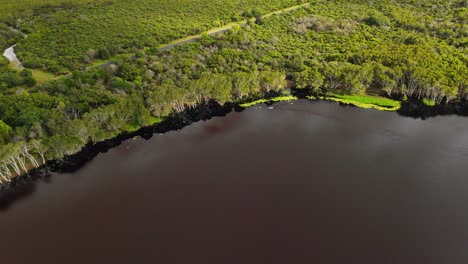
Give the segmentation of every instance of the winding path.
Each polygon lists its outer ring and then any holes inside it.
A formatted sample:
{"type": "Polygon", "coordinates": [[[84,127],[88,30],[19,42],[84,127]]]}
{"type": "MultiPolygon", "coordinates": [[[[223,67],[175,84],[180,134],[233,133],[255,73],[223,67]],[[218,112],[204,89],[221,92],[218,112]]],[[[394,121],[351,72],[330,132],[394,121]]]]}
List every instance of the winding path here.
{"type": "Polygon", "coordinates": [[[4,51],[3,56],[7,58],[10,62],[11,63],[13,68],[21,70],[25,68],[23,66],[22,64],[17,57],[14,51],[14,47],[17,45],[13,45],[15,46],[10,47],[4,51]]]}
{"type": "MultiPolygon", "coordinates": [[[[235,26],[241,26],[245,25],[250,21],[255,21],[255,18],[227,24],[223,26],[211,29],[200,34],[190,36],[170,42],[171,43],[164,44],[158,47],[159,51],[166,51],[178,46],[197,41],[202,38],[204,34],[213,35],[226,32],[231,29],[235,26]]],[[[20,70],[24,69],[23,65],[19,60],[14,52],[14,48],[16,45],[6,49],[3,55],[11,62],[13,67],[20,70]]],[[[305,3],[307,4],[298,5],[286,8],[269,13],[262,17],[265,18],[275,15],[296,10],[305,7],[310,6],[310,3],[305,3]]],[[[90,68],[98,67],[103,68],[113,63],[111,60],[106,62],[92,67],[90,68]]],[[[66,75],[69,76],[70,74],[66,75]]]]}
{"type": "MultiPolygon", "coordinates": [[[[184,38],[175,40],[169,43],[159,46],[158,49],[160,51],[165,51],[170,50],[178,46],[181,46],[185,44],[195,42],[199,40],[206,34],[212,36],[218,34],[223,33],[231,29],[235,26],[241,26],[245,25],[250,21],[255,21],[255,18],[234,22],[230,23],[220,27],[214,28],[196,35],[189,36],[184,38]]],[[[265,15],[262,17],[265,18],[279,14],[293,11],[302,8],[307,7],[311,5],[309,2],[305,4],[297,5],[272,12],[265,15]]],[[[113,63],[112,61],[108,61],[104,63],[93,67],[97,67],[104,68],[113,63]]]]}
{"type": "MultiPolygon", "coordinates": [[[[185,38],[179,39],[169,43],[160,46],[159,49],[161,51],[169,50],[177,46],[184,45],[184,44],[194,42],[202,38],[202,36],[206,34],[210,35],[214,35],[225,32],[231,29],[235,26],[241,26],[245,25],[250,21],[255,21],[255,18],[251,18],[253,19],[238,21],[240,22],[233,22],[220,27],[214,28],[204,32],[200,34],[189,36],[185,38]]],[[[286,8],[269,13],[262,17],[265,18],[275,15],[296,10],[305,7],[310,6],[310,3],[305,3],[307,4],[297,5],[292,7],[286,8]]]]}

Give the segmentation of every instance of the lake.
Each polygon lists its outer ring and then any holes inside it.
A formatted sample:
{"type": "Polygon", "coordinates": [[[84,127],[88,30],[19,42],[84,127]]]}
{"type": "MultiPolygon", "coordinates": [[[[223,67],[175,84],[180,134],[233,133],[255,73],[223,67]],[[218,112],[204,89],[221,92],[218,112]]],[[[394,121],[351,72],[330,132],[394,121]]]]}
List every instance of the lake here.
{"type": "Polygon", "coordinates": [[[154,136],[148,140],[138,138],[127,140],[119,146],[101,154],[74,173],[55,174],[46,181],[38,182],[34,192],[0,213],[1,236],[0,241],[2,263],[279,263],[295,263],[464,264],[468,261],[468,118],[454,116],[442,116],[425,120],[402,117],[397,114],[341,106],[331,103],[301,100],[274,104],[272,108],[262,105],[190,125],[182,130],[154,136]]]}

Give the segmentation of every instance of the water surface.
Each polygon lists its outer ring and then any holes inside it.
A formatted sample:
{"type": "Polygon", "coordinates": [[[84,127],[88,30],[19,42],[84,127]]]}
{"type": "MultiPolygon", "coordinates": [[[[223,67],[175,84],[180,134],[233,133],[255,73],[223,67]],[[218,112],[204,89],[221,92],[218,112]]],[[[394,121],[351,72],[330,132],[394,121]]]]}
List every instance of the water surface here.
{"type": "Polygon", "coordinates": [[[154,136],[149,140],[140,139],[128,140],[120,146],[100,155],[75,173],[54,175],[49,182],[38,183],[36,192],[0,213],[2,263],[277,263],[333,263],[468,264],[468,120],[462,117],[446,116],[424,120],[402,117],[397,114],[339,106],[335,104],[300,100],[291,104],[286,102],[275,104],[273,110],[263,105],[242,112],[194,124],[182,130],[154,136]]]}

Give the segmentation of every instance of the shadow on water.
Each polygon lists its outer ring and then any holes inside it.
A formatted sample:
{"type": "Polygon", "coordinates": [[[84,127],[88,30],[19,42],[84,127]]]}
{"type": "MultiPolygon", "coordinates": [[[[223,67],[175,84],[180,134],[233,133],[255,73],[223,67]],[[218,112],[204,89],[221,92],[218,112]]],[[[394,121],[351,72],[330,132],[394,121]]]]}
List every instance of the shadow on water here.
{"type": "Polygon", "coordinates": [[[101,153],[106,153],[111,149],[120,145],[127,140],[138,136],[146,140],[151,139],[154,134],[160,134],[181,129],[192,124],[192,123],[204,120],[208,120],[214,117],[224,116],[233,111],[242,111],[243,109],[231,103],[227,103],[222,105],[214,101],[210,101],[207,103],[201,104],[196,107],[187,109],[180,113],[175,114],[164,120],[164,121],[153,126],[143,128],[135,132],[123,134],[115,138],[94,144],[90,144],[85,147],[79,152],[60,160],[53,160],[48,162],[43,166],[37,169],[32,170],[23,176],[14,178],[10,183],[6,184],[0,185],[0,211],[5,211],[14,203],[29,196],[36,191],[36,181],[50,181],[51,172],[60,173],[72,173],[77,171],[101,153]]]}
{"type": "Polygon", "coordinates": [[[401,116],[417,118],[425,119],[428,118],[439,116],[455,115],[462,116],[468,116],[468,102],[464,101],[452,103],[442,103],[431,107],[425,105],[419,100],[411,99],[402,103],[401,108],[397,111],[401,116]]]}
{"type": "Polygon", "coordinates": [[[96,144],[91,144],[87,146],[77,154],[64,158],[63,160],[51,162],[48,166],[50,171],[61,173],[72,173],[78,170],[84,165],[95,158],[99,153],[105,153],[111,149],[121,145],[124,141],[138,136],[148,140],[152,138],[154,134],[160,134],[175,130],[179,130],[196,122],[203,120],[207,120],[217,116],[224,116],[229,113],[234,109],[234,105],[229,103],[222,105],[214,101],[209,102],[173,115],[162,122],[152,126],[143,128],[135,132],[121,135],[113,139],[100,142],[96,144]]]}
{"type": "Polygon", "coordinates": [[[12,180],[12,182],[7,185],[4,185],[2,189],[0,189],[0,211],[4,211],[8,209],[13,203],[18,201],[31,195],[35,192],[36,188],[36,181],[51,182],[51,175],[47,167],[43,166],[43,167],[30,171],[29,173],[21,177],[18,177],[12,180]]]}
{"type": "Polygon", "coordinates": [[[35,185],[33,181],[29,181],[26,183],[17,185],[13,185],[10,187],[0,192],[0,211],[4,211],[8,209],[12,203],[16,202],[22,199],[23,198],[25,198],[34,193],[35,189],[35,185]]]}

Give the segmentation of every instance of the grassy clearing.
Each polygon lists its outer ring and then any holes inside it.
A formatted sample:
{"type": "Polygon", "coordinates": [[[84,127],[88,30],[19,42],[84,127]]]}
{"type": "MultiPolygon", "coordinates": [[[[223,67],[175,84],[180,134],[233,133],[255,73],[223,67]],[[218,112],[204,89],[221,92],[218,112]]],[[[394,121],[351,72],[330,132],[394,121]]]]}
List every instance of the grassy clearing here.
{"type": "MultiPolygon", "coordinates": [[[[38,84],[42,84],[43,83],[57,78],[56,77],[54,74],[42,70],[34,69],[29,69],[32,71],[32,75],[35,80],[36,80],[38,84]]],[[[19,63],[17,62],[13,62],[8,65],[9,68],[19,72],[23,71],[24,67],[19,63]]]]}
{"type": "Polygon", "coordinates": [[[91,63],[90,67],[97,67],[104,64],[108,62],[108,61],[101,59],[98,59],[94,60],[92,64],[91,63]]]}
{"type": "Polygon", "coordinates": [[[38,82],[36,83],[41,84],[50,80],[52,80],[56,78],[56,76],[50,73],[40,70],[33,69],[32,72],[33,78],[38,82]]]}
{"type": "Polygon", "coordinates": [[[371,108],[383,111],[397,111],[401,106],[401,102],[387,98],[382,97],[378,96],[362,95],[347,95],[331,94],[333,95],[323,97],[323,96],[318,97],[312,96],[307,97],[312,100],[321,99],[325,100],[334,101],[340,103],[352,105],[362,108],[371,109],[371,108]]]}
{"type": "Polygon", "coordinates": [[[434,107],[436,104],[437,103],[433,100],[425,98],[424,97],[421,101],[424,105],[430,107],[434,107]]]}
{"type": "Polygon", "coordinates": [[[244,108],[250,107],[258,104],[267,103],[277,102],[286,101],[291,101],[299,99],[295,96],[289,95],[285,96],[281,96],[269,99],[260,99],[252,102],[241,104],[240,106],[244,108]]]}

